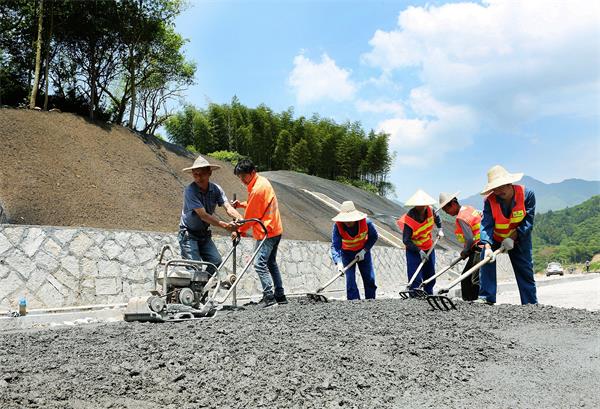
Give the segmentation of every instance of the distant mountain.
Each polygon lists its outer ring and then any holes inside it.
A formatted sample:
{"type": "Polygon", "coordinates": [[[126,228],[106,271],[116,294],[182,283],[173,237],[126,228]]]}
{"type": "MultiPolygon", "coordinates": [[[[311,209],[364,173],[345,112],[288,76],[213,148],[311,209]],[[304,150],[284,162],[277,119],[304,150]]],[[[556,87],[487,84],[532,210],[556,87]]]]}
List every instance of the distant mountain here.
{"type": "MultiPolygon", "coordinates": [[[[588,181],[580,179],[568,179],[558,183],[553,183],[547,184],[528,176],[524,176],[522,180],[518,183],[526,186],[534,191],[536,196],[536,213],[543,213],[552,210],[558,210],[577,205],[600,193],[600,181],[588,181]]],[[[477,194],[460,200],[461,204],[468,204],[478,208],[483,208],[483,196],[477,194]]]]}

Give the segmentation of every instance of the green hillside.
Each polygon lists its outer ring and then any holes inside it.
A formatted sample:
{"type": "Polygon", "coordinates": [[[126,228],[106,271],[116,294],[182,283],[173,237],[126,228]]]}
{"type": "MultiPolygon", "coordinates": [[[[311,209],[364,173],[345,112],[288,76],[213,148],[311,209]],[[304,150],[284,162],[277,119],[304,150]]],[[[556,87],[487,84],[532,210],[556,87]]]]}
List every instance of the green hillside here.
{"type": "Polygon", "coordinates": [[[536,215],[533,233],[533,246],[535,270],[539,271],[543,270],[549,261],[559,261],[563,263],[581,263],[592,258],[594,254],[600,253],[600,195],[596,195],[579,205],[554,212],[550,211],[544,214],[536,215]]]}

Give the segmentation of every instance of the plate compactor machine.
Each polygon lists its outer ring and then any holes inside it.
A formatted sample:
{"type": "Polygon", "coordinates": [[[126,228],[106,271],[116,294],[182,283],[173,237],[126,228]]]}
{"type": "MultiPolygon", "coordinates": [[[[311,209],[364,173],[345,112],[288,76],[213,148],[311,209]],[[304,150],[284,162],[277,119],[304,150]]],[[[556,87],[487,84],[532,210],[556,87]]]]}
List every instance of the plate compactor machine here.
{"type": "Polygon", "coordinates": [[[236,249],[240,241],[240,236],[233,240],[233,246],[218,267],[209,262],[183,259],[172,259],[164,261],[167,251],[174,254],[170,245],[163,246],[160,252],[158,263],[154,271],[154,290],[150,291],[150,296],[135,297],[130,299],[124,314],[124,320],[130,322],[136,321],[143,322],[175,322],[213,317],[219,310],[236,309],[235,292],[237,285],[247,271],[263,245],[267,237],[267,229],[259,219],[246,219],[235,222],[240,225],[252,222],[258,223],[266,234],[254,250],[253,254],[239,275],[236,275],[236,249]],[[220,271],[230,258],[233,258],[233,272],[226,275],[220,271]],[[234,296],[233,305],[224,305],[233,292],[234,296]]]}

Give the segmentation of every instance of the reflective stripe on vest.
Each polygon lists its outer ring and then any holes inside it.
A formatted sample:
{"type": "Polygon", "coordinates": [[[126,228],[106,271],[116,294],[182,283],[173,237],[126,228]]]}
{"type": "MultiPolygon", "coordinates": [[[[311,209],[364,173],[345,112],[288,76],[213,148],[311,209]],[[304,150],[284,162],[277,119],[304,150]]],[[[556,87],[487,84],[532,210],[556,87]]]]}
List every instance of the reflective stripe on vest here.
{"type": "Polygon", "coordinates": [[[494,241],[499,242],[506,238],[511,236],[516,230],[516,228],[526,216],[526,212],[524,200],[524,186],[520,185],[513,185],[514,189],[514,195],[515,205],[511,210],[509,218],[505,217],[502,212],[500,205],[497,201],[495,194],[492,193],[487,196],[487,200],[489,201],[495,225],[494,226],[493,237],[494,241]]]}
{"type": "Polygon", "coordinates": [[[455,235],[458,241],[465,244],[465,240],[461,225],[458,220],[461,220],[468,224],[471,228],[474,244],[478,243],[480,239],[480,225],[482,217],[482,213],[478,210],[470,206],[461,206],[458,214],[456,218],[456,224],[455,235]]]}
{"type": "Polygon", "coordinates": [[[420,249],[426,251],[430,249],[433,243],[432,238],[432,233],[434,222],[432,207],[427,206],[427,216],[424,221],[420,223],[413,219],[407,214],[398,219],[397,224],[402,231],[404,224],[408,225],[412,230],[411,241],[420,249]]]}
{"type": "Polygon", "coordinates": [[[343,228],[344,222],[335,222],[339,233],[342,238],[342,250],[357,251],[361,250],[364,248],[368,238],[368,227],[366,219],[361,219],[363,220],[358,221],[358,232],[356,236],[350,236],[348,232],[343,228]]]}

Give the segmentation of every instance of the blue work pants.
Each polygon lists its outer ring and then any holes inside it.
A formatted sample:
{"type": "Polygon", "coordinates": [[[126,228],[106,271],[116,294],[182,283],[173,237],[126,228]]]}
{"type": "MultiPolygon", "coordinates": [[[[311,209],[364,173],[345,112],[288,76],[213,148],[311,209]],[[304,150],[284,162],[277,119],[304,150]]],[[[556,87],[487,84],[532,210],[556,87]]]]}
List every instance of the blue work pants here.
{"type": "MultiPolygon", "coordinates": [[[[365,299],[375,299],[377,287],[375,281],[375,274],[370,251],[368,251],[363,260],[356,263],[345,272],[346,280],[346,291],[348,300],[355,300],[360,299],[360,294],[356,282],[356,266],[358,266],[362,279],[364,287],[365,299]]],[[[356,257],[357,252],[344,250],[341,253],[343,265],[346,266],[356,257]]]]}
{"type": "MultiPolygon", "coordinates": [[[[204,237],[200,237],[193,234],[184,229],[180,229],[178,236],[178,240],[180,245],[181,255],[183,259],[209,262],[213,264],[217,267],[221,264],[222,258],[210,235],[204,237]]],[[[207,267],[206,271],[210,274],[214,274],[215,270],[213,267],[207,267]]]]}
{"type": "MultiPolygon", "coordinates": [[[[419,274],[415,279],[410,288],[415,289],[419,287],[423,281],[432,277],[435,273],[435,250],[432,250],[428,259],[420,270],[419,274]]],[[[407,249],[406,253],[408,282],[409,282],[416,271],[422,260],[419,253],[407,249]]],[[[424,289],[428,294],[432,294],[436,279],[432,281],[425,286],[424,289]]]]}
{"type": "MultiPolygon", "coordinates": [[[[513,250],[507,251],[514,271],[517,284],[519,290],[520,298],[522,304],[537,304],[536,286],[534,276],[532,256],[532,248],[531,235],[516,240],[513,250]]],[[[480,271],[480,284],[479,297],[493,303],[496,302],[497,283],[496,266],[496,262],[484,265],[480,271]]],[[[492,250],[496,250],[500,247],[500,243],[493,242],[492,250]]],[[[483,260],[485,252],[482,252],[481,257],[483,260]]]]}
{"type": "MultiPolygon", "coordinates": [[[[281,275],[276,260],[278,246],[281,239],[281,235],[267,238],[254,259],[254,268],[257,273],[263,289],[263,297],[269,297],[271,296],[280,297],[284,295],[284,290],[281,275]]],[[[261,241],[256,241],[255,250],[260,245],[261,241]]]]}

